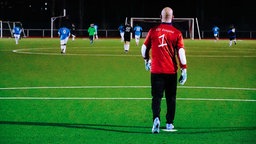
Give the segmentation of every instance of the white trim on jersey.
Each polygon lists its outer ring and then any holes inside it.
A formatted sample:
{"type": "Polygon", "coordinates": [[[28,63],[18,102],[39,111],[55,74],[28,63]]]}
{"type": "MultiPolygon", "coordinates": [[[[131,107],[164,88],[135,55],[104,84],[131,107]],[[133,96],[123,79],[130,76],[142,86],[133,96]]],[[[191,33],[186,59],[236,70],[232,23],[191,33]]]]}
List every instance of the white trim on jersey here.
{"type": "Polygon", "coordinates": [[[180,61],[182,65],[186,65],[187,61],[186,63],[186,57],[184,48],[180,48],[178,52],[180,61]]]}

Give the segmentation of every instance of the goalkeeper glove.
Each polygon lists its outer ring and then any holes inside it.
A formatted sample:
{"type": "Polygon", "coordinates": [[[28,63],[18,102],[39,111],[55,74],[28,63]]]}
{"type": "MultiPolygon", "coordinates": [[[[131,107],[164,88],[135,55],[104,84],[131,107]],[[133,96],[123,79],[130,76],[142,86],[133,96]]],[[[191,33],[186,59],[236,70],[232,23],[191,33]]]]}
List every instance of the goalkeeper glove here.
{"type": "Polygon", "coordinates": [[[182,85],[184,85],[187,79],[187,70],[185,69],[181,69],[181,74],[179,79],[179,83],[182,85]]]}
{"type": "Polygon", "coordinates": [[[146,71],[149,71],[151,68],[151,60],[149,59],[150,60],[145,60],[145,67],[146,71]]]}

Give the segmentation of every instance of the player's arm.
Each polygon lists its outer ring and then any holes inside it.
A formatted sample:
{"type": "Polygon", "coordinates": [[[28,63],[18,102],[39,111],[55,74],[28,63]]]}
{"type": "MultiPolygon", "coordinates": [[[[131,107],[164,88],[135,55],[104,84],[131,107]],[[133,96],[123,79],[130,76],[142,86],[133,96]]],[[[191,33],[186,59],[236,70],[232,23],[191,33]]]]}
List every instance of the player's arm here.
{"type": "Polygon", "coordinates": [[[151,69],[151,61],[149,55],[149,50],[144,43],[141,48],[141,52],[142,56],[144,59],[145,64],[145,68],[147,71],[151,69]]]}
{"type": "Polygon", "coordinates": [[[181,72],[181,74],[179,79],[179,83],[182,85],[184,85],[187,79],[187,65],[186,54],[185,52],[183,38],[181,34],[178,39],[178,46],[177,44],[178,50],[178,56],[181,72]]]}
{"type": "Polygon", "coordinates": [[[180,63],[181,73],[179,80],[179,83],[182,85],[184,85],[187,79],[187,64],[185,50],[184,48],[179,48],[178,51],[178,58],[180,63]]]}
{"type": "Polygon", "coordinates": [[[182,69],[186,69],[187,67],[187,62],[186,58],[185,49],[183,48],[179,48],[178,51],[178,56],[180,63],[180,68],[182,69]]]}

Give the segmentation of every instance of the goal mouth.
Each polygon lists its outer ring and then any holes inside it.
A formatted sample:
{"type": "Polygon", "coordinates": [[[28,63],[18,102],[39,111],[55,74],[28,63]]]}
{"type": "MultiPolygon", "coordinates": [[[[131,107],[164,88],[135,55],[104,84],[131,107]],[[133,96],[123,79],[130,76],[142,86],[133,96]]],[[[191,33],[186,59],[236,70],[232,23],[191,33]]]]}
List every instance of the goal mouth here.
{"type": "MultiPolygon", "coordinates": [[[[187,38],[194,39],[195,35],[195,18],[173,18],[172,24],[182,32],[184,38],[187,38]]],[[[154,18],[136,17],[131,17],[130,20],[131,26],[134,27],[135,25],[139,25],[143,28],[142,37],[145,37],[150,28],[156,25],[161,23],[161,19],[159,18],[154,18]]],[[[200,36],[199,28],[198,31],[198,36],[200,36]]],[[[196,27],[198,28],[200,27],[196,27]]]]}
{"type": "Polygon", "coordinates": [[[26,36],[22,23],[19,21],[1,21],[0,19],[0,38],[5,37],[14,37],[13,34],[13,32],[12,31],[15,26],[17,26],[21,28],[21,35],[22,37],[26,37],[26,36]]]}

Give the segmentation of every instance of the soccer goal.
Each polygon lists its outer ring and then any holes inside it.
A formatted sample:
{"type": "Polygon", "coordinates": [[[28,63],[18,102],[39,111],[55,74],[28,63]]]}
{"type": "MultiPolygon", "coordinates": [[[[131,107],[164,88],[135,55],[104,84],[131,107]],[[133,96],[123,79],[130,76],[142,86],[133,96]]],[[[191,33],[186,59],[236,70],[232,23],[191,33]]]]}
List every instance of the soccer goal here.
{"type": "MultiPolygon", "coordinates": [[[[199,38],[200,39],[201,39],[200,34],[197,18],[174,18],[173,21],[173,25],[177,28],[182,32],[184,38],[188,38],[193,39],[195,38],[195,24],[196,22],[197,30],[197,34],[199,38]]],[[[151,18],[135,17],[131,17],[130,22],[132,27],[138,24],[139,25],[143,28],[142,37],[145,37],[150,28],[160,23],[161,21],[161,19],[159,18],[151,18]]]]}
{"type": "Polygon", "coordinates": [[[56,19],[66,17],[66,9],[63,9],[63,15],[61,16],[51,17],[51,38],[53,38],[54,24],[54,22],[56,19]]]}
{"type": "Polygon", "coordinates": [[[20,21],[0,21],[0,36],[1,38],[6,37],[13,37],[13,33],[12,30],[15,26],[19,26],[21,29],[22,30],[21,35],[23,35],[23,37],[26,37],[22,24],[20,21]]]}

